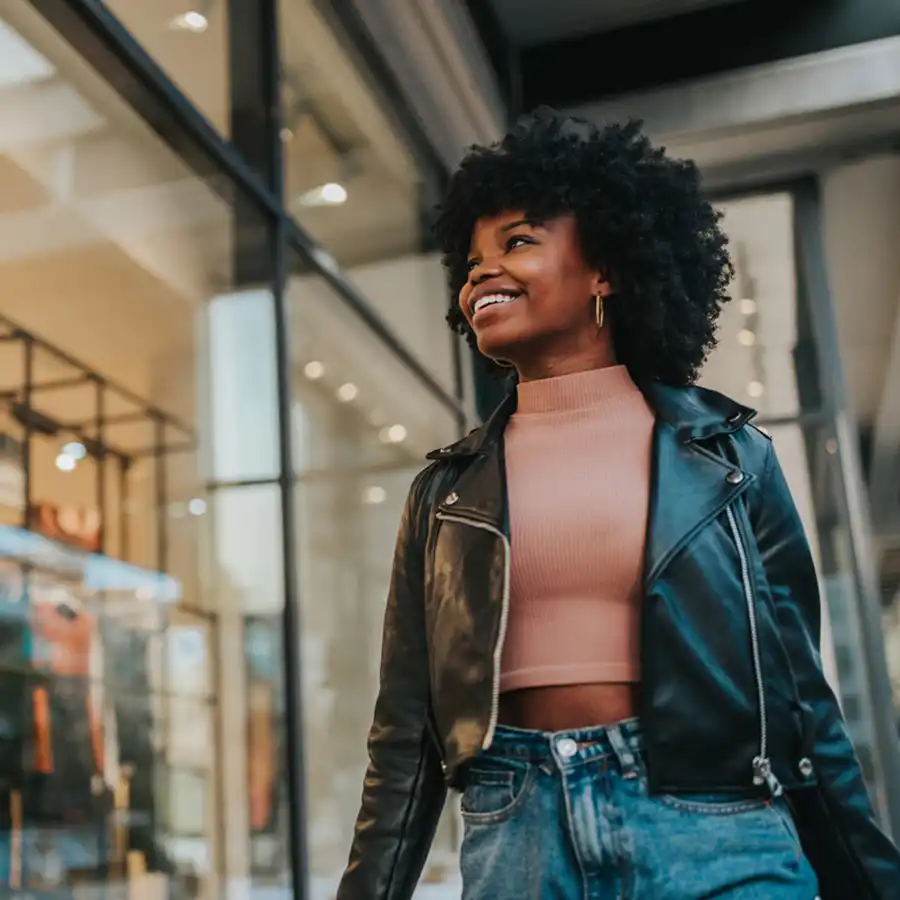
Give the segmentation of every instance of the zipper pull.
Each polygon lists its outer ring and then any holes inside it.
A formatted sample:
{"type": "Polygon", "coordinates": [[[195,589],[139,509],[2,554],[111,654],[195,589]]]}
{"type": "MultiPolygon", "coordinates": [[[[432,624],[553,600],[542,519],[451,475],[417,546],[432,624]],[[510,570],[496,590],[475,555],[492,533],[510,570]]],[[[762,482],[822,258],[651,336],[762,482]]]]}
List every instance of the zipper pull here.
{"type": "Polygon", "coordinates": [[[753,783],[758,786],[766,785],[774,799],[783,795],[783,786],[773,772],[770,759],[766,757],[759,756],[753,759],[753,783]]]}

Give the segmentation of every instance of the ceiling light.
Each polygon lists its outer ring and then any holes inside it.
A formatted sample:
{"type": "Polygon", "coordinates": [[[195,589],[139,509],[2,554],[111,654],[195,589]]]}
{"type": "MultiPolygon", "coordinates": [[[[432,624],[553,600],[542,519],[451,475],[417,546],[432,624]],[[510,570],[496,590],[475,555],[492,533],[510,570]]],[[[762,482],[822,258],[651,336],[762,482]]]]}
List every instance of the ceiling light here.
{"type": "Polygon", "coordinates": [[[757,398],[761,397],[764,392],[764,386],[762,382],[754,380],[748,383],[747,388],[747,392],[750,397],[757,398]]]}
{"type": "Polygon", "coordinates": [[[340,386],[337,391],[337,397],[339,401],[346,403],[353,401],[358,395],[359,391],[356,385],[350,382],[347,382],[340,386]]]}
{"type": "Polygon", "coordinates": [[[319,380],[324,374],[325,369],[323,364],[320,361],[314,360],[307,363],[304,368],[304,373],[307,378],[311,380],[319,380]]]}
{"type": "Polygon", "coordinates": [[[61,454],[67,455],[78,461],[84,459],[86,455],[86,449],[82,443],[76,441],[67,443],[61,450],[61,454]]]}
{"type": "Polygon", "coordinates": [[[169,20],[168,26],[171,30],[180,31],[184,31],[198,34],[206,31],[209,26],[209,22],[206,16],[201,12],[194,10],[190,10],[175,16],[169,20]]]}
{"type": "Polygon", "coordinates": [[[61,453],[56,456],[55,464],[58,469],[63,472],[71,472],[76,468],[77,462],[74,457],[66,453],[61,453]]]}
{"type": "Polygon", "coordinates": [[[369,486],[364,493],[364,502],[369,505],[377,505],[383,503],[387,496],[384,488],[379,486],[369,486]]]}
{"type": "Polygon", "coordinates": [[[193,516],[201,516],[206,512],[207,506],[206,501],[201,498],[192,498],[188,504],[188,512],[193,516]]]}
{"type": "Polygon", "coordinates": [[[339,205],[345,203],[348,198],[348,192],[340,183],[330,182],[312,189],[300,195],[297,201],[303,207],[317,207],[339,205]]]}
{"type": "Polygon", "coordinates": [[[397,424],[381,429],[379,437],[382,442],[388,444],[398,444],[403,442],[407,436],[407,429],[401,424],[397,424]]]}
{"type": "Polygon", "coordinates": [[[739,307],[742,314],[747,316],[755,314],[757,311],[757,304],[754,299],[746,298],[740,300],[739,307]]]}
{"type": "Polygon", "coordinates": [[[738,333],[737,338],[738,342],[744,346],[753,346],[756,342],[756,334],[752,331],[748,329],[741,329],[738,333]]]}

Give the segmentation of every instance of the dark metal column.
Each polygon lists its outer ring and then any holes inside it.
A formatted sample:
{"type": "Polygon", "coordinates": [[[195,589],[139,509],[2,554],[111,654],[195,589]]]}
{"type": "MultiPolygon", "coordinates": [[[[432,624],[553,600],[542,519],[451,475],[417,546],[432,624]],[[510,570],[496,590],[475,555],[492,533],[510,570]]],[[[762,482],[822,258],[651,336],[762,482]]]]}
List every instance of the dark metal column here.
{"type": "Polygon", "coordinates": [[[881,782],[876,800],[886,827],[896,836],[900,834],[900,748],[896,736],[891,688],[884,647],[878,579],[869,538],[870,532],[858,438],[858,434],[844,379],[833,299],[830,292],[822,231],[821,196],[818,182],[811,179],[798,185],[794,192],[797,253],[810,297],[813,332],[817,343],[818,375],[825,409],[833,414],[838,481],[838,503],[848,524],[858,606],[854,611],[857,616],[864,650],[862,666],[873,714],[874,760],[881,782]]]}
{"type": "Polygon", "coordinates": [[[271,286],[274,317],[278,406],[279,477],[284,597],[281,627],[283,636],[286,755],[290,864],[294,896],[300,900],[308,897],[307,838],[301,660],[301,630],[295,554],[296,532],[291,418],[292,386],[288,311],[286,307],[285,286],[288,275],[287,234],[281,112],[281,71],[277,0],[228,0],[230,49],[231,116],[232,142],[264,182],[281,207],[277,217],[262,217],[258,205],[237,199],[235,206],[234,284],[236,288],[261,284],[271,286]]]}

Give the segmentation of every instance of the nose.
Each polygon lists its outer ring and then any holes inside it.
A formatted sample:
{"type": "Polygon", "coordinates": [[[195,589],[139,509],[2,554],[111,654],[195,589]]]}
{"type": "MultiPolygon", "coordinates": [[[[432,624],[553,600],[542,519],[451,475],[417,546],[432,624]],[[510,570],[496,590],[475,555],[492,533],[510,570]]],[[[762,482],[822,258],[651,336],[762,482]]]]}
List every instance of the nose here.
{"type": "Polygon", "coordinates": [[[483,258],[477,265],[473,267],[469,274],[469,280],[472,286],[476,286],[492,278],[497,277],[503,273],[498,260],[490,258],[483,258]]]}

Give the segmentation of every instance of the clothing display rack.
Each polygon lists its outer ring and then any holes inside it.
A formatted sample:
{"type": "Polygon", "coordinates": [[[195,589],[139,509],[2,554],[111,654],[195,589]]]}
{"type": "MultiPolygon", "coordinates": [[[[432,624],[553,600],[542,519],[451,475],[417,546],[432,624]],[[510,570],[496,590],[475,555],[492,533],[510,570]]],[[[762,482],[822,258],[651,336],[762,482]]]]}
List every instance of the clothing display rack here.
{"type": "Polygon", "coordinates": [[[165,778],[167,711],[157,707],[154,695],[168,697],[167,643],[171,611],[181,598],[181,585],[167,571],[169,510],[167,464],[173,453],[189,453],[195,448],[193,429],[147,400],[0,315],[0,406],[17,432],[3,447],[22,479],[15,484],[17,524],[0,524],[0,894],[68,899],[79,884],[112,887],[135,878],[172,877],[176,871],[160,840],[161,777],[165,778]],[[54,490],[43,486],[56,451],[76,444],[93,478],[96,529],[85,538],[60,527],[36,498],[54,490]],[[140,460],[150,460],[155,540],[150,567],[133,565],[129,475],[140,460]],[[65,391],[91,392],[68,401],[65,391]],[[8,372],[19,373],[11,385],[8,372]]]}
{"type": "Polygon", "coordinates": [[[98,552],[107,552],[106,527],[109,508],[107,466],[114,465],[118,474],[117,511],[119,527],[119,558],[128,559],[130,545],[128,524],[129,472],[139,459],[152,459],[155,497],[156,557],[155,568],[164,572],[167,560],[167,460],[172,454],[192,452],[196,446],[194,432],[190,426],[117,382],[17,324],[4,315],[0,315],[0,352],[18,353],[20,377],[11,385],[0,382],[0,402],[21,427],[21,465],[24,478],[22,527],[29,528],[35,523],[34,489],[36,476],[32,462],[32,447],[35,440],[78,441],[94,465],[95,504],[99,517],[98,552]],[[72,419],[64,418],[47,410],[52,395],[77,389],[92,389],[92,415],[72,419]],[[42,378],[39,370],[44,360],[64,372],[60,377],[42,378]],[[133,439],[119,438],[128,427],[133,439]]]}

